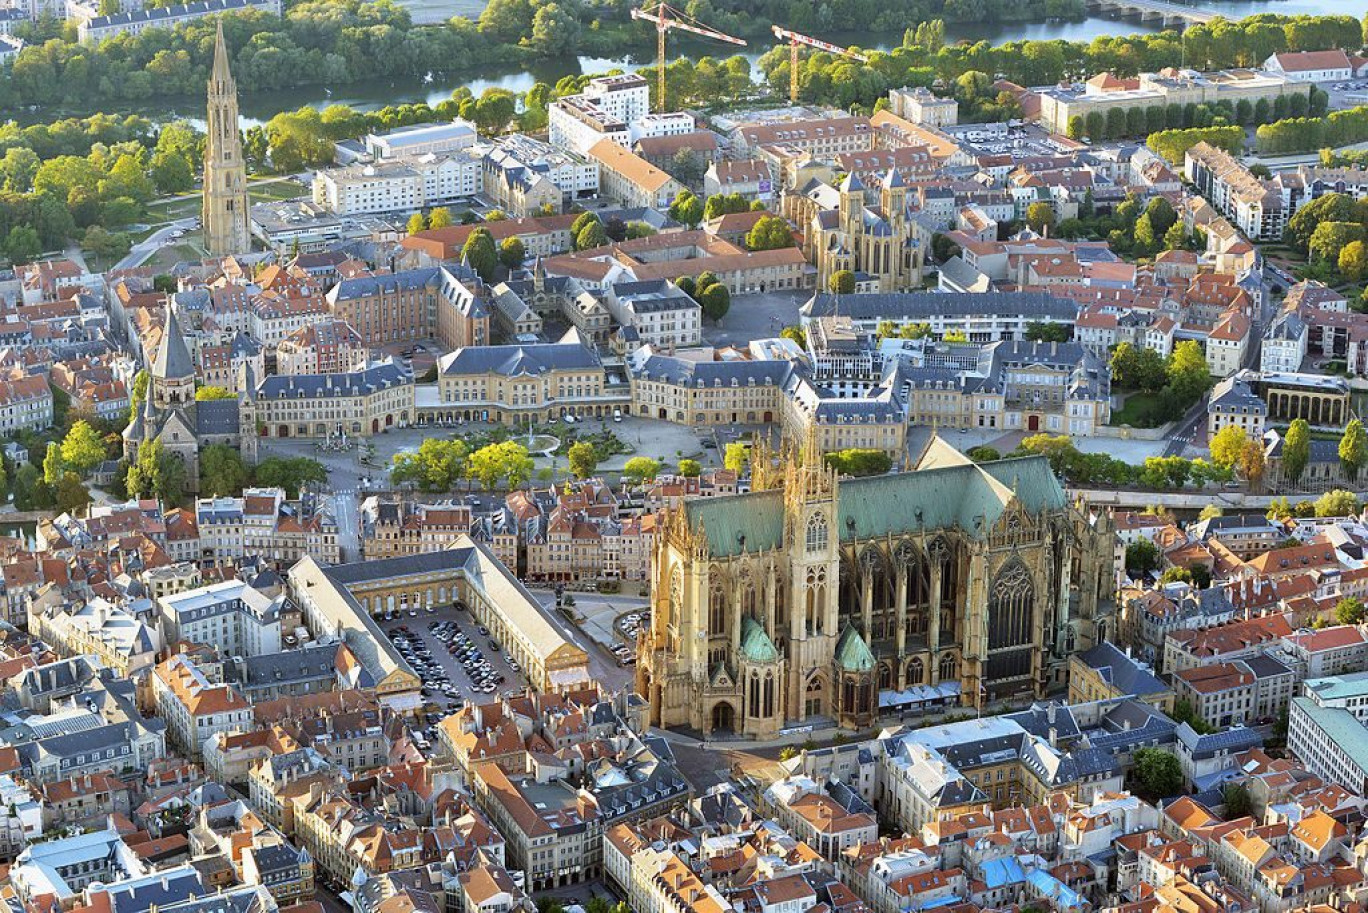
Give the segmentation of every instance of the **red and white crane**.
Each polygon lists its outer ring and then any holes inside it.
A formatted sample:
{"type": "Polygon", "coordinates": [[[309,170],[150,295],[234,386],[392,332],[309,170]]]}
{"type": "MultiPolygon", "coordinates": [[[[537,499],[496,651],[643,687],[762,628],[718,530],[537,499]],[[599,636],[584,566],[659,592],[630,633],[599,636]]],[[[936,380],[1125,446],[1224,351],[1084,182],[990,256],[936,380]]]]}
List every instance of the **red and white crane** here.
{"type": "Polygon", "coordinates": [[[797,102],[799,92],[799,46],[806,46],[867,63],[869,58],[859,53],[785,28],[778,25],[772,25],[772,31],[777,38],[790,43],[790,101],[797,102]]]}
{"type": "Polygon", "coordinates": [[[747,46],[747,41],[712,29],[661,1],[644,9],[631,9],[631,19],[648,21],[656,25],[657,33],[657,110],[662,113],[666,112],[666,32],[675,29],[740,46],[747,46]]]}

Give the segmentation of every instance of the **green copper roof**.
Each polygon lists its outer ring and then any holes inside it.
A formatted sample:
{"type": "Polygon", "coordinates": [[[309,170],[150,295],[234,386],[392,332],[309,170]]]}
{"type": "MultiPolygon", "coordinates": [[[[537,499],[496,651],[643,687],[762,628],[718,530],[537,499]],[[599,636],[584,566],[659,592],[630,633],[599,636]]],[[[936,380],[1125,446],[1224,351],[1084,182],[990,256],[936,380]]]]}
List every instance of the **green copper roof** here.
{"type": "MultiPolygon", "coordinates": [[[[982,464],[947,462],[908,472],[841,481],[835,520],[841,541],[874,539],[927,529],[961,528],[970,538],[980,538],[994,525],[1015,491],[1024,508],[1031,513],[1062,508],[1068,503],[1064,492],[1042,455],[982,464]]],[[[777,549],[783,544],[785,503],[783,492],[775,489],[729,497],[697,499],[683,505],[691,528],[705,529],[709,553],[717,558],[777,549]]]]}
{"type": "Polygon", "coordinates": [[[710,554],[718,557],[738,555],[743,552],[742,537],[744,537],[744,550],[751,553],[776,549],[782,544],[784,521],[784,499],[782,490],[774,489],[765,491],[726,497],[700,499],[684,502],[690,527],[695,529],[701,524],[705,530],[710,554]]]}
{"type": "Polygon", "coordinates": [[[752,618],[747,617],[742,620],[741,647],[742,654],[749,662],[761,664],[778,662],[779,654],[777,649],[760,624],[752,618]]]}
{"type": "Polygon", "coordinates": [[[838,667],[843,670],[863,672],[872,670],[875,663],[874,657],[863,639],[853,626],[847,624],[837,644],[835,658],[838,667]]]}

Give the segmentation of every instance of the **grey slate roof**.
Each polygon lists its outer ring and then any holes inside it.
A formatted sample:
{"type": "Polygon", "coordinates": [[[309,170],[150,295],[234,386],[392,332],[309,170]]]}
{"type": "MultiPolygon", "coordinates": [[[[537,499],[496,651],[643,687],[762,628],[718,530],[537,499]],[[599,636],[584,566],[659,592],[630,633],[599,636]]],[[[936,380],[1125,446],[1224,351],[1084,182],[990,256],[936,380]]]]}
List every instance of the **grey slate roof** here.
{"type": "Polygon", "coordinates": [[[799,309],[802,317],[809,318],[839,314],[856,320],[917,319],[932,315],[967,316],[994,314],[1020,315],[1024,317],[1050,317],[1064,322],[1076,319],[1079,307],[1075,302],[1042,292],[991,292],[979,294],[956,294],[932,292],[906,292],[839,295],[824,293],[815,295],[799,309]]]}
{"type": "Polygon", "coordinates": [[[270,375],[262,379],[255,392],[256,397],[267,399],[342,397],[362,395],[412,382],[412,377],[403,367],[392,361],[378,364],[357,372],[342,374],[300,375],[270,375]]]}
{"type": "Polygon", "coordinates": [[[1166,687],[1152,672],[1109,642],[1103,642],[1077,656],[1079,660],[1098,673],[1102,679],[1123,693],[1141,696],[1165,691],[1166,687]]]}
{"type": "Polygon", "coordinates": [[[157,378],[182,378],[195,376],[193,363],[185,343],[174,308],[168,307],[168,314],[162,340],[153,362],[152,375],[157,378]]]}
{"type": "Polygon", "coordinates": [[[237,399],[199,401],[195,405],[195,423],[199,435],[237,435],[240,429],[240,413],[237,399]]]}
{"type": "Polygon", "coordinates": [[[553,370],[593,370],[602,368],[602,363],[595,352],[579,344],[560,343],[525,345],[469,346],[458,349],[438,359],[439,372],[444,375],[472,375],[493,372],[508,376],[538,376],[553,370]]]}

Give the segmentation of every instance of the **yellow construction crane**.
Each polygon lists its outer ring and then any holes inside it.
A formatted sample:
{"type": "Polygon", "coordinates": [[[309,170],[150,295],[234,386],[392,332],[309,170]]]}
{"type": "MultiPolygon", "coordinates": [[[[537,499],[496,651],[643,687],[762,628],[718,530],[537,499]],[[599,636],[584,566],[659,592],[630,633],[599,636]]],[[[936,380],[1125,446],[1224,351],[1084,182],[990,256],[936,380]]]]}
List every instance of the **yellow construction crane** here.
{"type": "Polygon", "coordinates": [[[797,102],[799,91],[799,46],[804,45],[867,63],[869,58],[861,54],[806,35],[795,32],[774,24],[771,29],[777,38],[790,43],[790,102],[797,102]]]}
{"type": "Polygon", "coordinates": [[[712,29],[661,1],[643,9],[632,9],[631,16],[634,20],[643,20],[655,24],[657,31],[657,110],[662,113],[666,113],[666,33],[672,28],[740,46],[747,46],[747,41],[712,29]]]}

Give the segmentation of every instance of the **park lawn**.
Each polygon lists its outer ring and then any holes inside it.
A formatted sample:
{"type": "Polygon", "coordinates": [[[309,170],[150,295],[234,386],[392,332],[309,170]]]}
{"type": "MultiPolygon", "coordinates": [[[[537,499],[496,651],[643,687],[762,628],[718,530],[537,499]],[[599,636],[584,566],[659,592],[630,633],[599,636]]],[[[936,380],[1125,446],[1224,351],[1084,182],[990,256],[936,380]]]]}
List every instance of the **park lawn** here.
{"type": "Polygon", "coordinates": [[[1122,409],[1113,411],[1110,424],[1114,426],[1129,425],[1133,427],[1139,427],[1138,420],[1141,415],[1157,401],[1159,393],[1147,393],[1143,391],[1137,391],[1127,395],[1122,409]]]}
{"type": "Polygon", "coordinates": [[[183,261],[198,262],[204,258],[204,252],[190,243],[182,242],[161,247],[143,265],[161,270],[169,270],[177,263],[183,261]]]}
{"type": "Polygon", "coordinates": [[[166,199],[149,204],[147,208],[147,222],[154,225],[197,215],[201,208],[201,195],[196,192],[173,198],[166,199]]]}
{"type": "Polygon", "coordinates": [[[309,194],[309,189],[290,179],[282,179],[248,184],[248,191],[251,202],[277,201],[295,199],[309,194]]]}

